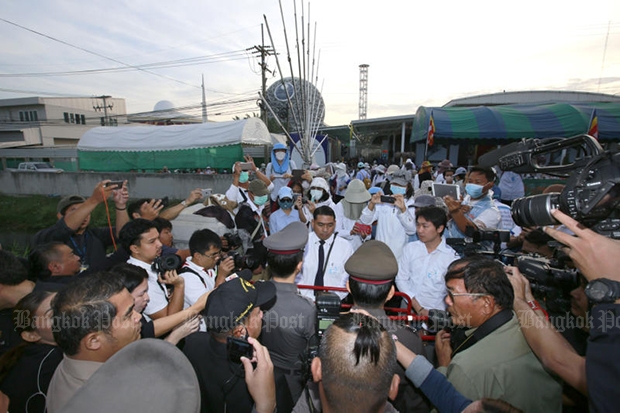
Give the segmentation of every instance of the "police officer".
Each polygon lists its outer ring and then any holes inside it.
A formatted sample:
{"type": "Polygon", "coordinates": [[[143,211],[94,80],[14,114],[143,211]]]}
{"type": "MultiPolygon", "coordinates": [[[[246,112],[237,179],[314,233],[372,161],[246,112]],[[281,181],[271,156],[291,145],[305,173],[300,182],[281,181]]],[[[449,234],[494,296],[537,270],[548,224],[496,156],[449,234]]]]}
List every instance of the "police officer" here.
{"type": "MultiPolygon", "coordinates": [[[[372,240],[363,244],[345,263],[345,270],[348,274],[347,288],[354,302],[352,310],[359,309],[364,310],[380,321],[390,335],[416,354],[425,354],[422,341],[415,331],[401,323],[389,319],[384,309],[384,304],[393,297],[395,291],[394,280],[398,272],[397,260],[388,245],[380,241],[372,240]]],[[[431,409],[423,397],[421,392],[415,388],[409,380],[405,379],[405,370],[399,365],[394,373],[401,376],[398,394],[392,402],[393,406],[400,412],[427,412],[431,409]]]]}
{"type": "Polygon", "coordinates": [[[316,310],[311,300],[300,294],[295,283],[296,275],[301,271],[305,245],[308,239],[308,231],[305,225],[300,222],[293,222],[280,231],[266,238],[263,242],[268,251],[267,255],[268,269],[271,278],[270,282],[275,285],[277,299],[275,304],[264,316],[264,325],[262,335],[262,342],[268,349],[273,362],[276,376],[281,373],[286,379],[294,403],[299,397],[303,389],[301,357],[305,353],[309,341],[315,331],[316,310]]]}

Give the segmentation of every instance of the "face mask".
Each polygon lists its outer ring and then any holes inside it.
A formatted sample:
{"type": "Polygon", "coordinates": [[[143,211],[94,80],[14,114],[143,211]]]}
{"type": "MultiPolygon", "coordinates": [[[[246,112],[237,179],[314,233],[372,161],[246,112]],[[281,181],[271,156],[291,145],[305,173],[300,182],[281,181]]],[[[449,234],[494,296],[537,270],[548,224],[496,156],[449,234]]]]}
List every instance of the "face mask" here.
{"type": "Polygon", "coordinates": [[[465,187],[466,192],[470,195],[471,198],[475,199],[480,198],[483,194],[483,186],[475,184],[468,183],[465,187]]]}
{"type": "Polygon", "coordinates": [[[311,185],[306,181],[302,181],[302,187],[305,192],[309,187],[311,185]]]}
{"type": "Polygon", "coordinates": [[[323,190],[318,189],[314,189],[310,191],[310,192],[313,202],[315,202],[323,197],[323,190]]]}
{"type": "Polygon", "coordinates": [[[392,185],[390,187],[392,194],[399,195],[405,195],[406,193],[406,189],[407,188],[398,186],[392,185]]]}
{"type": "Polygon", "coordinates": [[[282,161],[284,160],[286,156],[286,152],[280,152],[280,151],[275,153],[275,156],[277,160],[282,161]]]}
{"type": "Polygon", "coordinates": [[[254,201],[255,205],[260,206],[264,205],[267,201],[268,199],[268,195],[263,195],[265,196],[256,196],[254,197],[254,201]]]}
{"type": "Polygon", "coordinates": [[[279,200],[279,204],[282,209],[291,209],[293,205],[293,201],[292,200],[282,201],[284,200],[279,200]]]}
{"type": "Polygon", "coordinates": [[[242,171],[240,174],[239,179],[239,183],[247,183],[249,179],[249,172],[245,171],[242,171]]]}
{"type": "Polygon", "coordinates": [[[447,184],[452,184],[454,182],[453,177],[454,176],[447,176],[446,175],[445,180],[447,184]]]}

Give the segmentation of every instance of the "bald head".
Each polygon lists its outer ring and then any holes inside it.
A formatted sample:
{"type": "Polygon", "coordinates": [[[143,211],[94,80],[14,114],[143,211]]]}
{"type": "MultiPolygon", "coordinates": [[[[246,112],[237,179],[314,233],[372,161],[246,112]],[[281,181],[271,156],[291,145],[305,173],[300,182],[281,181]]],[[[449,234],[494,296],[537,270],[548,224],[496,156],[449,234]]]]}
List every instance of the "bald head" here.
{"type": "Polygon", "coordinates": [[[313,364],[314,379],[321,382],[322,392],[330,411],[339,411],[374,412],[379,411],[385,404],[388,396],[395,396],[398,386],[398,376],[394,374],[397,362],[395,345],[391,338],[376,319],[358,313],[350,313],[340,317],[328,329],[323,337],[319,350],[320,370],[317,375],[315,364],[313,364]]]}

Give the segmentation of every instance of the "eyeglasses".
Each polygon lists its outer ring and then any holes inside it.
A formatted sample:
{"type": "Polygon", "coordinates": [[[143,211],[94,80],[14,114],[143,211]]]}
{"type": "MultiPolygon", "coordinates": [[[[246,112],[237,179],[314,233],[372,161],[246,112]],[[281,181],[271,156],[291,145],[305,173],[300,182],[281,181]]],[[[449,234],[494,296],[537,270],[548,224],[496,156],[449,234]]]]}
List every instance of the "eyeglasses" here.
{"type": "Polygon", "coordinates": [[[221,256],[221,250],[211,254],[203,254],[205,253],[201,254],[206,257],[211,259],[215,259],[221,256]]]}
{"type": "Polygon", "coordinates": [[[485,293],[454,293],[451,291],[449,289],[447,293],[451,300],[454,301],[454,297],[465,296],[470,296],[477,297],[488,296],[491,294],[485,293]]]}

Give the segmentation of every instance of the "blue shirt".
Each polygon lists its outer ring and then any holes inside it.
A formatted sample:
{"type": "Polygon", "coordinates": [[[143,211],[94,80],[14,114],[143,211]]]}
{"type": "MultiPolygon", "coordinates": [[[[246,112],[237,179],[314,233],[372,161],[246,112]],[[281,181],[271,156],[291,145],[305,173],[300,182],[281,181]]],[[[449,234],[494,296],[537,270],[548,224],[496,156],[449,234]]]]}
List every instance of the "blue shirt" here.
{"type": "Polygon", "coordinates": [[[299,212],[295,209],[291,210],[290,214],[287,215],[281,208],[270,214],[269,223],[270,234],[274,234],[278,232],[283,229],[291,223],[300,221],[299,212]]]}

